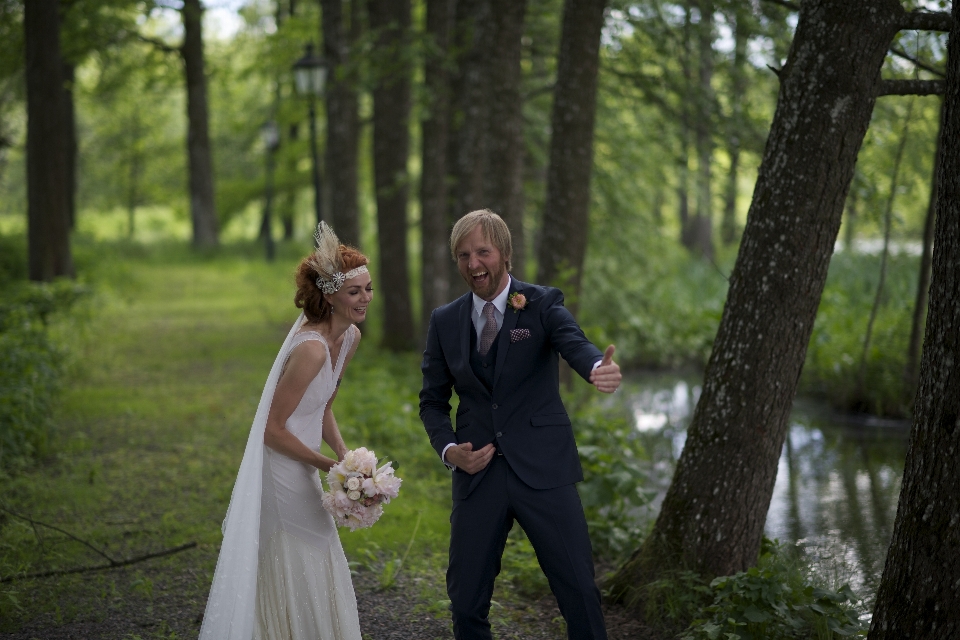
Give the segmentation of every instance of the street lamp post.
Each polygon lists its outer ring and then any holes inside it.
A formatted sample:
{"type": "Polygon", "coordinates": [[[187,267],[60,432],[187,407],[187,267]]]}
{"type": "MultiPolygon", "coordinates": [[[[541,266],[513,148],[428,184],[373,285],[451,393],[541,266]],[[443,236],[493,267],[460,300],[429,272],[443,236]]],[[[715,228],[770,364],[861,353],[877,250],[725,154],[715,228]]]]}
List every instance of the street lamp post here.
{"type": "Polygon", "coordinates": [[[327,73],[327,69],[324,60],[314,54],[313,44],[308,44],[305,51],[305,55],[294,63],[293,67],[296,87],[299,94],[308,98],[310,127],[310,142],[313,161],[313,181],[315,196],[315,212],[318,225],[322,218],[322,196],[317,145],[316,120],[316,100],[322,96],[327,73]]]}
{"type": "Polygon", "coordinates": [[[265,199],[263,221],[261,233],[265,241],[266,257],[268,261],[273,261],[275,254],[275,248],[272,233],[272,217],[273,181],[275,165],[275,153],[279,147],[280,139],[279,129],[275,121],[269,120],[261,128],[261,135],[265,146],[266,154],[265,199]]]}

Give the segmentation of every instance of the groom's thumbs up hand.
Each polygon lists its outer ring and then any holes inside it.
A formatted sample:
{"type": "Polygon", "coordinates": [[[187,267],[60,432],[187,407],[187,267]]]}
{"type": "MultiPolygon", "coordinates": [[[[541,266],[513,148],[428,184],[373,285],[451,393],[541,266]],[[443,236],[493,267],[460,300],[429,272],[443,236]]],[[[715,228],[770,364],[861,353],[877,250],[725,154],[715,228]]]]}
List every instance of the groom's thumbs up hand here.
{"type": "Polygon", "coordinates": [[[449,448],[446,453],[446,458],[449,463],[466,472],[472,475],[484,469],[490,462],[495,452],[495,447],[491,443],[474,452],[472,443],[467,442],[449,448]]]}
{"type": "Polygon", "coordinates": [[[612,358],[615,351],[615,346],[611,344],[606,349],[600,366],[607,366],[612,364],[613,362],[612,358]]]}
{"type": "Polygon", "coordinates": [[[600,391],[604,393],[613,393],[619,386],[622,378],[619,367],[613,359],[613,355],[615,351],[615,346],[611,344],[607,348],[599,365],[594,368],[590,375],[590,382],[600,391]]]}

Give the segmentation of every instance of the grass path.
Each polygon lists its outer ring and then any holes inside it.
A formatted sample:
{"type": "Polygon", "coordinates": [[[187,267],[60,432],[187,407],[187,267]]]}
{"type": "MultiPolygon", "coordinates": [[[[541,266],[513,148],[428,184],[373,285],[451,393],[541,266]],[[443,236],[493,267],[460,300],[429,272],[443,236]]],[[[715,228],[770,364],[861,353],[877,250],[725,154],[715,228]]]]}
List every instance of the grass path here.
{"type": "MultiPolygon", "coordinates": [[[[74,361],[57,418],[52,457],[0,488],[0,499],[6,508],[71,532],[117,558],[126,558],[196,541],[197,549],[117,570],[1,584],[0,589],[0,633],[59,626],[87,627],[114,618],[133,618],[112,637],[194,637],[221,541],[219,530],[262,386],[278,348],[297,313],[291,302],[291,261],[269,266],[235,257],[167,262],[147,257],[141,260],[106,259],[92,273],[96,291],[88,321],[57,327],[71,347],[74,361]]],[[[389,506],[381,523],[369,531],[343,534],[344,548],[359,569],[389,570],[407,548],[416,518],[422,519],[405,571],[427,569],[446,545],[447,490],[415,413],[418,373],[414,357],[379,353],[372,339],[364,342],[338,397],[336,412],[349,446],[367,445],[402,460],[403,497],[389,506]]],[[[1,575],[100,564],[104,559],[61,534],[5,515],[0,521],[0,567],[1,575]]]]}

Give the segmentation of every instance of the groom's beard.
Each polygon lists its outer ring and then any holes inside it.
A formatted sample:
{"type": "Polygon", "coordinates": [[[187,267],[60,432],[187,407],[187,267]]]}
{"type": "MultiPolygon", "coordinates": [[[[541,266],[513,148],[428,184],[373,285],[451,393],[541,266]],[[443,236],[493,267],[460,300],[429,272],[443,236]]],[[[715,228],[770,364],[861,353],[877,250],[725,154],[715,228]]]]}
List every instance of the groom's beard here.
{"type": "MultiPolygon", "coordinates": [[[[471,272],[466,272],[460,271],[462,276],[473,293],[485,300],[490,300],[495,296],[504,280],[507,271],[506,262],[502,261],[491,268],[487,269],[487,276],[482,283],[478,283],[473,277],[471,272]]],[[[482,268],[473,271],[480,271],[485,270],[482,268]]]]}

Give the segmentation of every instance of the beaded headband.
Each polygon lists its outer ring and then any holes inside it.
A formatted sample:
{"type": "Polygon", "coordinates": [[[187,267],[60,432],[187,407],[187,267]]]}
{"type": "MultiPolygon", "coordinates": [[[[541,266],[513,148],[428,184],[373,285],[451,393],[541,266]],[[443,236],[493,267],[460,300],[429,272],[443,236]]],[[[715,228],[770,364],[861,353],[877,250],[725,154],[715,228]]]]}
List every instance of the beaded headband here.
{"type": "Polygon", "coordinates": [[[332,294],[338,291],[343,285],[345,281],[365,273],[369,273],[366,265],[362,265],[345,273],[339,272],[334,273],[329,279],[319,276],[316,281],[317,287],[325,294],[332,294]]]}

